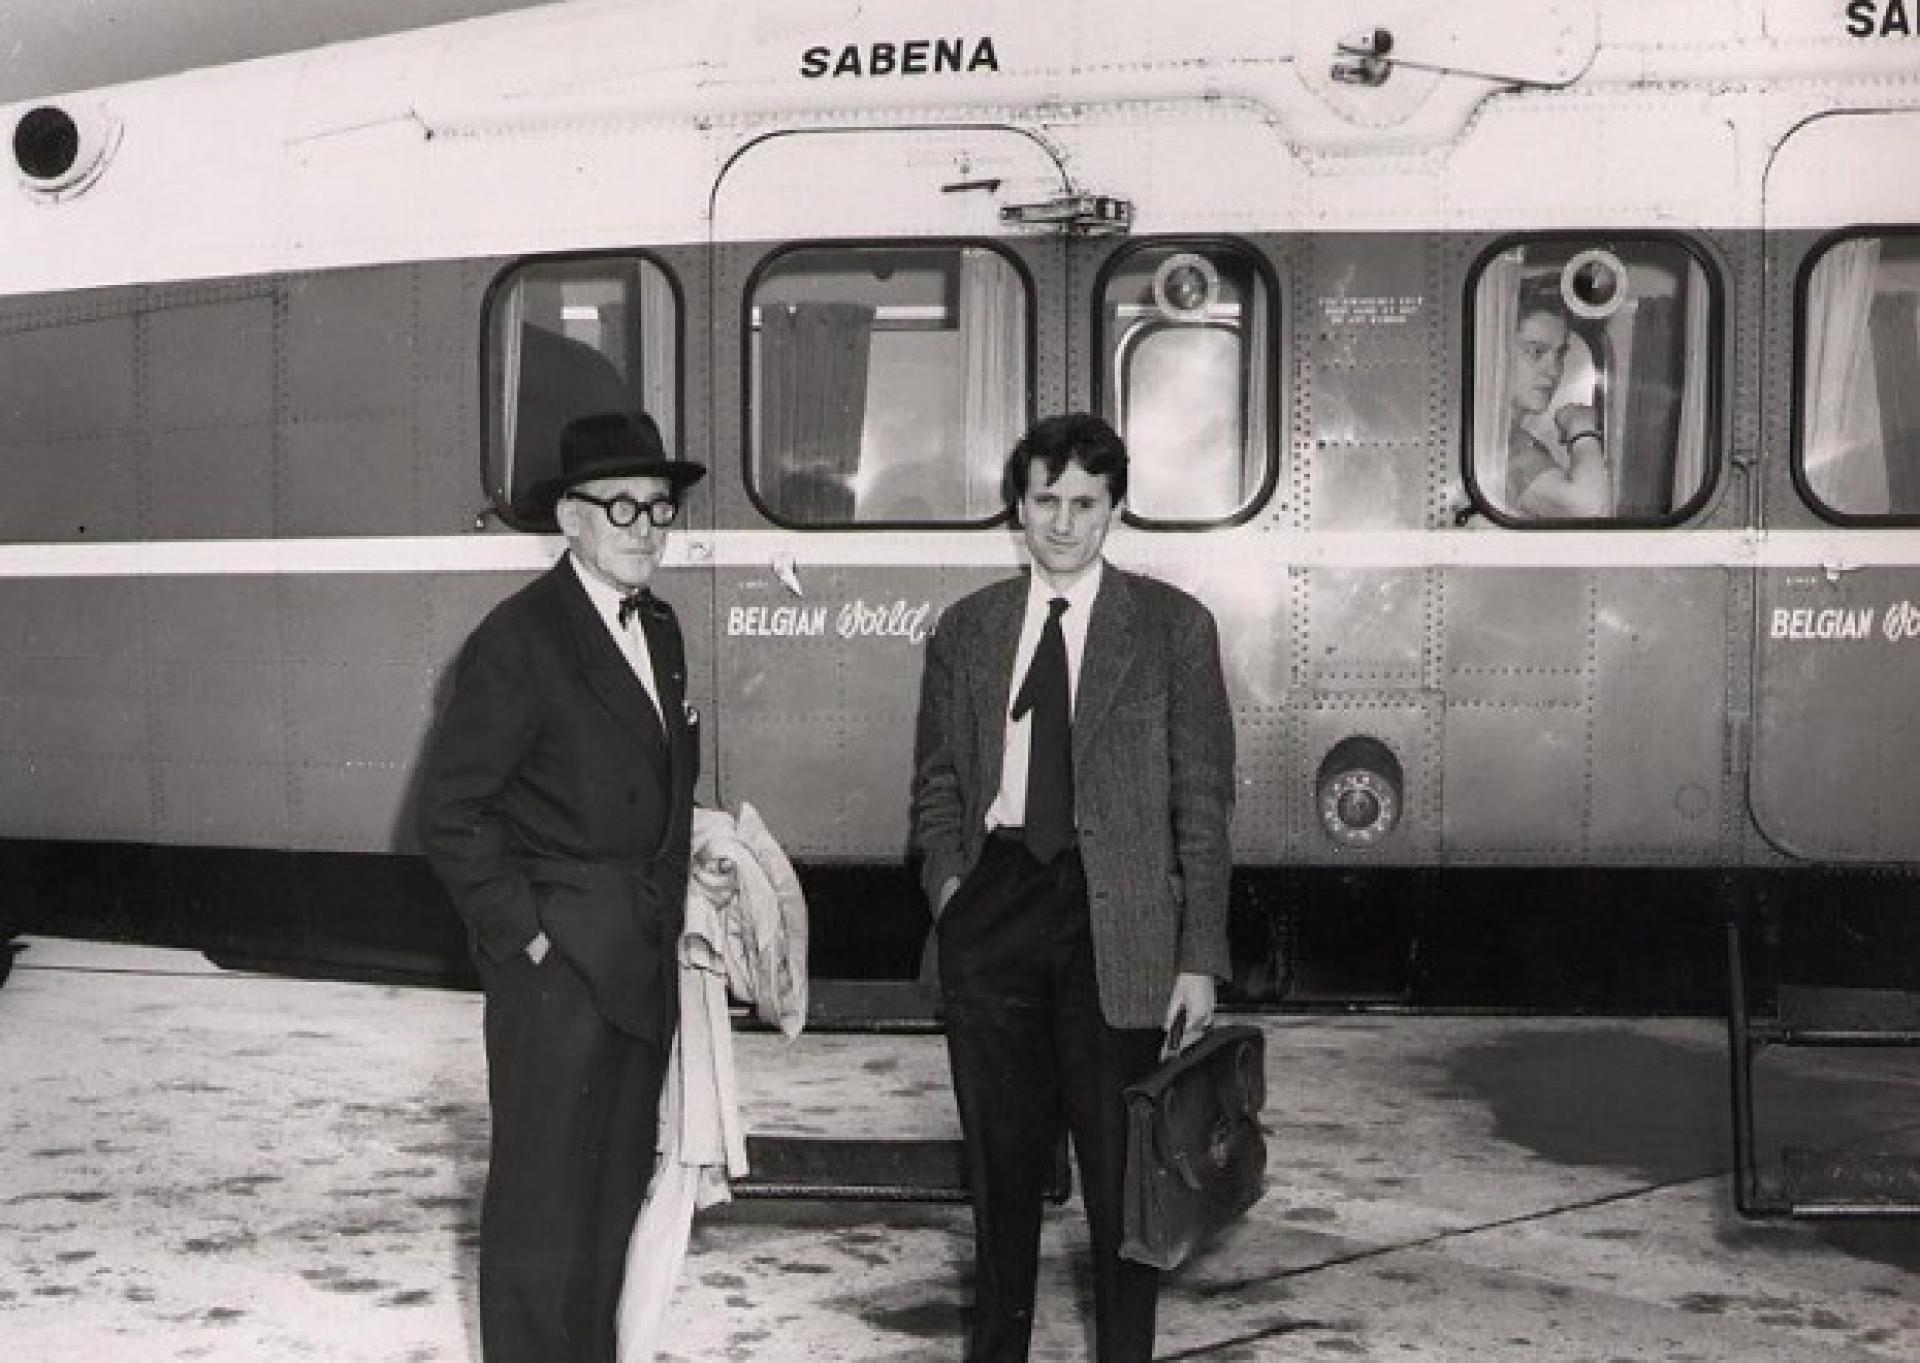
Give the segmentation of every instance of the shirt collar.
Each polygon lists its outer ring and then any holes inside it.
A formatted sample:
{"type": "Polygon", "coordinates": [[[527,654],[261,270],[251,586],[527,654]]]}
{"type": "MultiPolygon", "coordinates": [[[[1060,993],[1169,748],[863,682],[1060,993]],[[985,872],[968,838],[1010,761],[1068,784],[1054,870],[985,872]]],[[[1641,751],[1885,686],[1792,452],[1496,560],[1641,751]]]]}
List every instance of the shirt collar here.
{"type": "Polygon", "coordinates": [[[1043,614],[1053,597],[1064,596],[1069,604],[1068,616],[1089,619],[1092,605],[1097,596],[1104,576],[1105,564],[1102,556],[1096,559],[1092,567],[1063,592],[1048,585],[1037,571],[1030,572],[1028,601],[1030,610],[1038,608],[1043,614]]]}
{"type": "Polygon", "coordinates": [[[576,556],[569,553],[568,560],[577,578],[581,583],[598,612],[603,618],[617,625],[619,607],[626,593],[606,583],[585,569],[576,556]]]}

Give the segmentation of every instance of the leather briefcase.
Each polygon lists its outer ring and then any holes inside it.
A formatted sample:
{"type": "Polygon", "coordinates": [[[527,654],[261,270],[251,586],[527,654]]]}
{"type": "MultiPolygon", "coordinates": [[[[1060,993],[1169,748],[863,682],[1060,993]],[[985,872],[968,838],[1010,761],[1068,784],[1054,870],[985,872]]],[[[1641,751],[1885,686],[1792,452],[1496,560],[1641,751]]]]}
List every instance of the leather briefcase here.
{"type": "Polygon", "coordinates": [[[1264,1194],[1265,1144],[1258,1117],[1265,1098],[1263,1033],[1253,1026],[1219,1026],[1124,1092],[1129,1113],[1122,1256],[1163,1270],[1177,1267],[1210,1234],[1251,1207],[1264,1194]]]}

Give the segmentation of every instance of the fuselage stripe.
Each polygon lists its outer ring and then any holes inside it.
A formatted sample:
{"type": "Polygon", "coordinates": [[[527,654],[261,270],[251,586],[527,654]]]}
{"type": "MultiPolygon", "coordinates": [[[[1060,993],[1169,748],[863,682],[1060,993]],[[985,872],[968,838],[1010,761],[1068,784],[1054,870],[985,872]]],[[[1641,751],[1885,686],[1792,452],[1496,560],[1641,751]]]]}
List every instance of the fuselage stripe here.
{"type": "MultiPolygon", "coordinates": [[[[1274,531],[1244,528],[1199,535],[1116,531],[1108,546],[1115,561],[1165,568],[1199,564],[1273,569],[1608,568],[1820,569],[1836,576],[1860,569],[1920,567],[1920,531],[1908,530],[1451,532],[1411,531],[1274,531]]],[[[147,576],[272,576],[539,571],[556,559],[562,544],[556,536],[481,534],[469,535],[0,544],[0,579],[147,576]]],[[[689,531],[673,537],[663,564],[669,569],[868,568],[1015,568],[1022,560],[1017,531],[1001,530],[808,533],[757,530],[689,531]]]]}

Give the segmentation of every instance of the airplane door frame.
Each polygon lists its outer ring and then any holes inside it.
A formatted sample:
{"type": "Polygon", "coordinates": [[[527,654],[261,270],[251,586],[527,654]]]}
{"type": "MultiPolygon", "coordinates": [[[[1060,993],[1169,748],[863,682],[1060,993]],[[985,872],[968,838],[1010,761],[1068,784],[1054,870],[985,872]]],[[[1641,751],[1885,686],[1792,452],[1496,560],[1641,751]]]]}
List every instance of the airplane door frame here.
{"type": "Polygon", "coordinates": [[[1799,468],[1809,272],[1843,232],[1910,229],[1920,222],[1920,187],[1908,176],[1868,171],[1909,161],[1920,132],[1920,112],[1884,111],[1825,114],[1798,125],[1776,148],[1762,189],[1766,328],[1762,361],[1763,441],[1768,451],[1760,521],[1784,557],[1755,571],[1754,731],[1747,779],[1752,816],[1763,835],[1784,853],[1813,862],[1920,861],[1920,828],[1909,816],[1920,800],[1920,721],[1910,701],[1920,685],[1920,653],[1885,633],[1886,613],[1904,602],[1920,602],[1920,557],[1884,532],[1899,523],[1879,520],[1851,526],[1816,509],[1799,468]],[[1836,165],[1853,165],[1861,173],[1836,175],[1836,165]]]}
{"type": "Polygon", "coordinates": [[[963,592],[1012,571],[1017,561],[1005,527],[799,529],[777,525],[748,489],[747,367],[751,290],[762,266],[790,247],[983,241],[1014,260],[1029,280],[1032,347],[1027,366],[1030,414],[1058,409],[1067,398],[1066,241],[1059,230],[1006,225],[1002,208],[1063,198],[1071,187],[1058,158],[1041,140],[1017,128],[986,124],[792,130],[769,134],[743,146],[719,173],[711,197],[710,411],[717,525],[714,629],[716,788],[724,802],[752,801],[799,860],[904,864],[912,718],[919,684],[921,648],[844,640],[735,636],[736,609],[825,606],[830,630],[849,601],[902,600],[933,615],[963,592]]]}

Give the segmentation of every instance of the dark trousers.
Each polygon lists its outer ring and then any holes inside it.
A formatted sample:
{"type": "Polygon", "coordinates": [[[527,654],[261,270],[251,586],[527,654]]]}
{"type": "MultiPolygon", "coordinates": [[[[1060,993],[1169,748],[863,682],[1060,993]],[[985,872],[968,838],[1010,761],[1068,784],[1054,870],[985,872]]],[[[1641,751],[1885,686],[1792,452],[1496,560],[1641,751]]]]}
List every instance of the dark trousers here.
{"type": "Polygon", "coordinates": [[[1078,853],[1069,850],[1044,867],[1012,835],[996,834],[939,918],[939,960],[949,1052],[966,1149],[975,1230],[976,1296],[967,1356],[971,1363],[1018,1363],[1029,1356],[1045,1181],[1064,1122],[1072,1137],[1092,1243],[1096,1350],[1098,1363],[1147,1363],[1153,1351],[1158,1272],[1120,1258],[1126,1130],[1123,1088],[1155,1067],[1162,1038],[1158,1029],[1113,1029],[1100,1014],[1084,873],[1078,853]]]}
{"type": "Polygon", "coordinates": [[[483,1352],[486,1363],[612,1363],[616,1353],[616,1316],[627,1245],[652,1172],[666,1053],[613,1027],[597,1010],[586,983],[555,949],[538,965],[521,956],[504,965],[482,962],[486,991],[485,1030],[492,1126],[491,1158],[481,1226],[480,1295],[483,1352]]]}

